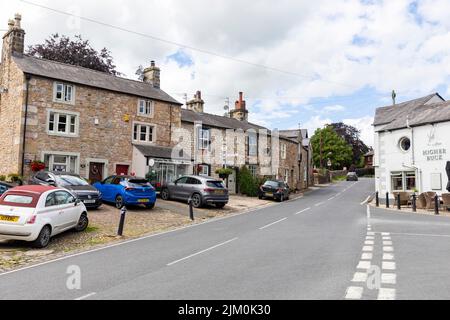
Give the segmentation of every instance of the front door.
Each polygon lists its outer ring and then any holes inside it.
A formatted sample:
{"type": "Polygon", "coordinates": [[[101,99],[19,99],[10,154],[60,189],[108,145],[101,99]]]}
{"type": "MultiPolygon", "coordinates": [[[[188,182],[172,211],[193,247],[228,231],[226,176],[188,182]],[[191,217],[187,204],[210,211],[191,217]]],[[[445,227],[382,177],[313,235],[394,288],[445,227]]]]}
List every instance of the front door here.
{"type": "Polygon", "coordinates": [[[128,175],[129,171],[129,165],[116,165],[116,174],[119,175],[128,175]]]}
{"type": "Polygon", "coordinates": [[[89,180],[93,183],[102,181],[104,179],[103,175],[104,169],[105,164],[103,163],[94,162],[90,162],[89,167],[89,180]]]}

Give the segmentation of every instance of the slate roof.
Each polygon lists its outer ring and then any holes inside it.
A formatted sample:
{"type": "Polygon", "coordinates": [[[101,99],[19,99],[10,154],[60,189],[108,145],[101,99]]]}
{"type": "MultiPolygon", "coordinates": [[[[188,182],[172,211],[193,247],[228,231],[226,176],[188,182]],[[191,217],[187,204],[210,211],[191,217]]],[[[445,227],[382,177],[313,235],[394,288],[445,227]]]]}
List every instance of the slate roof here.
{"type": "Polygon", "coordinates": [[[376,126],[383,126],[376,131],[394,130],[407,128],[407,125],[413,126],[417,126],[434,123],[450,121],[450,102],[444,101],[443,98],[438,94],[437,93],[421,98],[409,101],[393,106],[378,108],[376,112],[374,124],[376,126]],[[444,102],[434,103],[430,103],[430,100],[434,97],[438,97],[444,102]]]}
{"type": "MultiPolygon", "coordinates": [[[[205,113],[201,113],[195,112],[191,110],[185,109],[181,109],[181,119],[183,122],[187,122],[191,123],[200,122],[204,125],[217,128],[226,129],[241,129],[245,131],[252,129],[257,131],[261,129],[266,130],[268,135],[271,135],[271,130],[259,125],[251,123],[247,121],[240,121],[236,119],[228,117],[213,114],[205,113]]],[[[298,141],[289,138],[284,136],[280,132],[279,138],[282,139],[287,140],[291,142],[298,143],[298,141]]]]}
{"type": "Polygon", "coordinates": [[[172,103],[178,105],[182,104],[160,89],[155,88],[151,85],[147,83],[123,78],[115,76],[105,73],[81,67],[33,57],[25,55],[19,56],[14,54],[13,60],[22,71],[29,74],[89,86],[151,99],[172,103]]]}
{"type": "Polygon", "coordinates": [[[164,159],[173,159],[190,161],[191,159],[185,155],[172,157],[172,152],[173,148],[167,147],[158,146],[140,145],[133,145],[145,156],[164,159]]]}
{"type": "Polygon", "coordinates": [[[438,93],[434,93],[424,97],[385,107],[377,108],[374,121],[374,126],[377,126],[389,124],[396,120],[403,119],[404,122],[406,122],[406,116],[412,111],[419,107],[423,106],[432,99],[436,97],[443,101],[445,101],[438,93]]]}
{"type": "Polygon", "coordinates": [[[280,135],[282,135],[286,137],[298,139],[299,130],[300,130],[302,139],[307,139],[308,137],[308,130],[306,129],[294,129],[292,130],[280,130],[280,135]]]}

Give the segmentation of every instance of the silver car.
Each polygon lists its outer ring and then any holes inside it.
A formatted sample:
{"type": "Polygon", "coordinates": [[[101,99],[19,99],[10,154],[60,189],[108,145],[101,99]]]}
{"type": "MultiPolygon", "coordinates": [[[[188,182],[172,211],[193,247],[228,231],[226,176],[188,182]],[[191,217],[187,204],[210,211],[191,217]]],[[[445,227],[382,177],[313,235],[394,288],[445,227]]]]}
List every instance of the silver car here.
{"type": "Polygon", "coordinates": [[[218,208],[222,208],[229,202],[229,194],[227,189],[224,185],[222,181],[210,177],[198,176],[191,175],[193,176],[184,176],[174,181],[163,186],[161,192],[161,198],[164,200],[174,199],[188,201],[190,198],[194,207],[199,208],[207,204],[213,204],[218,208]]]}

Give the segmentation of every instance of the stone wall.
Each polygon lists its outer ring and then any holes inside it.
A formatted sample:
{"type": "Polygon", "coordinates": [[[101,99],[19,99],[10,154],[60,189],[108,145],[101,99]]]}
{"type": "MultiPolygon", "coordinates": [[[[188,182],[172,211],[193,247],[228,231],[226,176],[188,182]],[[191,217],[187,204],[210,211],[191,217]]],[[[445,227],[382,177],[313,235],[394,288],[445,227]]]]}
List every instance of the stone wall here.
{"type": "Polygon", "coordinates": [[[54,81],[39,77],[33,77],[30,82],[29,113],[27,131],[26,158],[30,160],[43,160],[43,152],[67,152],[80,154],[80,175],[87,177],[87,159],[102,159],[107,161],[107,174],[115,173],[117,163],[129,165],[132,172],[132,145],[133,123],[135,121],[156,125],[156,145],[165,146],[172,146],[171,134],[174,127],[180,127],[181,123],[180,107],[171,105],[167,103],[155,101],[153,118],[149,118],[137,115],[139,97],[95,88],[81,85],[75,85],[75,101],[73,105],[53,102],[53,95],[54,81]],[[65,137],[49,135],[47,131],[48,109],[62,110],[79,113],[79,137],[65,137]]]}
{"type": "Polygon", "coordinates": [[[0,95],[0,175],[19,174],[21,167],[22,126],[21,124],[23,116],[25,91],[25,81],[23,73],[9,57],[5,54],[0,70],[0,82],[1,86],[7,89],[7,92],[0,95]]]}

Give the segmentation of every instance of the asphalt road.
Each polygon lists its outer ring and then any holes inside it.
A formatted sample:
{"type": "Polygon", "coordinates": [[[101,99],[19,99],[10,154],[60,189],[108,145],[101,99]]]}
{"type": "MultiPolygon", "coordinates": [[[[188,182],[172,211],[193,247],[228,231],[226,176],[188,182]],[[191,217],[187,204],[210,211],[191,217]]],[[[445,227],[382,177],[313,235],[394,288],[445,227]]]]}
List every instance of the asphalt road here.
{"type": "Polygon", "coordinates": [[[128,242],[18,271],[0,275],[0,299],[351,299],[405,299],[450,298],[450,256],[450,218],[395,213],[375,208],[368,214],[366,205],[361,204],[373,191],[373,180],[363,179],[358,182],[344,182],[308,193],[305,197],[244,214],[217,220],[167,233],[128,242]],[[74,270],[81,272],[81,289],[68,289],[67,282],[72,283],[74,270]],[[372,288],[366,278],[379,268],[380,285],[372,288]]]}

